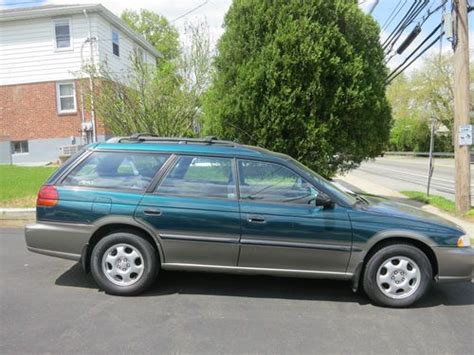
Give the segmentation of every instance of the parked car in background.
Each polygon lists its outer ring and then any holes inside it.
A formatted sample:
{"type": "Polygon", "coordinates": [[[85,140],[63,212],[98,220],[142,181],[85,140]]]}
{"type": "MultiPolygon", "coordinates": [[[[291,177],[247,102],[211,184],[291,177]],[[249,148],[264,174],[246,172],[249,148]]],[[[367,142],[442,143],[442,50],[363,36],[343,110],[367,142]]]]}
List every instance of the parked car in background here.
{"type": "Polygon", "coordinates": [[[260,148],[211,139],[162,138],[141,135],[135,135],[105,143],[94,144],[72,158],[51,176],[37,196],[37,222],[26,227],[26,243],[29,251],[80,261],[86,271],[90,270],[99,287],[113,295],[137,295],[147,290],[155,281],[160,270],[189,270],[348,280],[356,291],[360,286],[374,303],[385,306],[404,307],[411,305],[426,294],[432,282],[471,280],[474,253],[469,238],[461,228],[421,210],[380,198],[359,196],[342,190],[292,158],[260,148]]]}

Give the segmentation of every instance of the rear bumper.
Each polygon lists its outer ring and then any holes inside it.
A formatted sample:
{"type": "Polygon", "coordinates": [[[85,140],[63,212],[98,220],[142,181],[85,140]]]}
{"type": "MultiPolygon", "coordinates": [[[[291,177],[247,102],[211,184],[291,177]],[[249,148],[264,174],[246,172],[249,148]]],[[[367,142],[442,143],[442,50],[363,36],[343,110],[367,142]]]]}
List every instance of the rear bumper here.
{"type": "Polygon", "coordinates": [[[88,225],[50,222],[42,222],[40,223],[30,224],[25,227],[25,239],[27,247],[29,251],[41,254],[63,258],[73,260],[80,260],[83,248],[87,244],[92,233],[92,226],[88,225]]]}
{"type": "Polygon", "coordinates": [[[437,281],[442,282],[467,281],[471,281],[474,265],[474,249],[470,247],[459,248],[457,247],[435,247],[433,249],[438,262],[438,274],[437,281]]]}

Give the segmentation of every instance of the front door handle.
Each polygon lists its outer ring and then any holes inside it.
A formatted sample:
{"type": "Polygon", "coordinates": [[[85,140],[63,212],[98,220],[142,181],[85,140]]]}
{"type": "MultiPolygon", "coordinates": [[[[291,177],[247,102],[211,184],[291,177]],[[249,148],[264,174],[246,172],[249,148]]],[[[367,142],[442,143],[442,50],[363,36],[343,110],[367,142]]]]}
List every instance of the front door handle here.
{"type": "Polygon", "coordinates": [[[161,210],[154,208],[145,208],[144,210],[144,214],[148,215],[159,216],[162,214],[161,210]]]}
{"type": "Polygon", "coordinates": [[[251,223],[258,223],[262,224],[265,223],[265,218],[263,216],[255,215],[247,215],[247,221],[251,223]]]}

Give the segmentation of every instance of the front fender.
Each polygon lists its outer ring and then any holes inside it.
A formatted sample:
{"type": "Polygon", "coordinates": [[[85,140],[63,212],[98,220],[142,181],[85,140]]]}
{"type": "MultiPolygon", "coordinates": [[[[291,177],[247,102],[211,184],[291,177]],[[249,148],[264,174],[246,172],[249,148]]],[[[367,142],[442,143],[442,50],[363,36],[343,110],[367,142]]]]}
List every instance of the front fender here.
{"type": "Polygon", "coordinates": [[[432,249],[436,246],[436,243],[427,236],[419,232],[402,229],[391,229],[378,232],[369,237],[364,239],[359,236],[354,236],[351,255],[346,272],[353,274],[352,283],[353,283],[352,287],[354,291],[357,291],[360,279],[367,254],[379,243],[386,241],[404,239],[402,240],[420,242],[432,249]]]}

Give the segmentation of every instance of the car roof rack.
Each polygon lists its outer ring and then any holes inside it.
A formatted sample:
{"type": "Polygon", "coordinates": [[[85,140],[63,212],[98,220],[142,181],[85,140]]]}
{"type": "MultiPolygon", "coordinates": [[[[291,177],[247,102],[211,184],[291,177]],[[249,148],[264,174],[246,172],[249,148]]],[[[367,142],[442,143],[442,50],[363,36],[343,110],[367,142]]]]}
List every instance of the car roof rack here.
{"type": "Polygon", "coordinates": [[[156,135],[145,133],[137,133],[127,137],[120,137],[117,139],[110,139],[115,143],[127,143],[134,142],[138,143],[147,142],[173,143],[178,144],[203,144],[210,145],[214,144],[219,145],[235,146],[237,143],[230,141],[223,140],[219,140],[213,136],[207,136],[203,138],[197,138],[175,137],[161,137],[156,135]]]}

